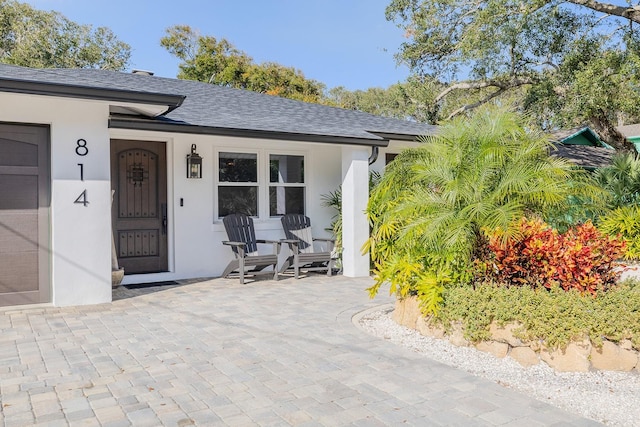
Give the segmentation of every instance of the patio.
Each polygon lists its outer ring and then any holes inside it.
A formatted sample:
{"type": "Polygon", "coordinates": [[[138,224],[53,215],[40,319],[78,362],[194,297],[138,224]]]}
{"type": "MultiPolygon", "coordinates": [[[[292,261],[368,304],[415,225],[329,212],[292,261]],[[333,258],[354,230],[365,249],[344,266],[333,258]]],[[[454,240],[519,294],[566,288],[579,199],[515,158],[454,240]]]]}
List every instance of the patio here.
{"type": "Polygon", "coordinates": [[[259,281],[240,286],[236,280],[215,279],[160,288],[116,289],[112,304],[65,308],[37,307],[23,309],[7,308],[0,312],[0,422],[8,426],[45,425],[121,426],[192,425],[368,425],[598,425],[485,380],[425,358],[406,349],[366,334],[352,323],[352,316],[361,311],[391,301],[387,296],[369,300],[365,290],[371,280],[313,275],[300,280],[259,281]]]}

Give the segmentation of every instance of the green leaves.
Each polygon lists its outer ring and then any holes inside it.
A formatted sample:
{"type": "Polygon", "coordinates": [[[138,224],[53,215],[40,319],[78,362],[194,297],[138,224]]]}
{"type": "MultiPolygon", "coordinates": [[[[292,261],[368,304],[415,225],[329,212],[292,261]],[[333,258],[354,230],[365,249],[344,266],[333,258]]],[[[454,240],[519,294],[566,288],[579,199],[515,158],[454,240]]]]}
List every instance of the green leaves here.
{"type": "Polygon", "coordinates": [[[631,260],[640,260],[640,206],[633,205],[619,207],[607,213],[598,224],[598,228],[609,235],[614,236],[619,235],[626,243],[626,247],[625,258],[631,260]]]}
{"type": "Polygon", "coordinates": [[[638,282],[628,281],[606,292],[598,293],[597,297],[584,296],[576,291],[565,291],[558,287],[554,287],[550,290],[535,290],[529,287],[499,287],[489,284],[478,285],[476,288],[455,286],[448,287],[444,292],[445,303],[438,312],[435,320],[441,324],[448,325],[452,322],[460,322],[464,325],[465,337],[473,341],[480,341],[488,338],[489,323],[494,320],[502,324],[510,322],[523,325],[516,331],[517,337],[530,341],[538,341],[551,349],[564,347],[574,339],[589,337],[594,344],[601,345],[604,338],[614,342],[630,339],[635,349],[640,349],[640,287],[638,282]]]}
{"type": "Polygon", "coordinates": [[[394,21],[407,32],[408,40],[402,47],[398,58],[417,71],[432,73],[450,80],[457,80],[464,74],[476,79],[494,79],[538,72],[542,64],[556,59],[566,51],[567,46],[580,30],[590,23],[588,16],[576,13],[570,8],[558,8],[554,2],[502,0],[477,1],[463,0],[393,0],[387,8],[386,13],[387,19],[394,21]]]}
{"type": "Polygon", "coordinates": [[[608,206],[612,209],[629,205],[640,205],[640,160],[636,155],[629,153],[620,153],[614,157],[610,166],[597,170],[595,174],[595,179],[611,196],[608,200],[608,206]]]}
{"type": "Polygon", "coordinates": [[[161,45],[166,48],[169,52],[181,60],[179,78],[206,82],[219,85],[245,89],[258,92],[309,102],[320,102],[325,85],[314,80],[306,79],[300,71],[293,68],[270,62],[259,64],[254,63],[252,58],[245,53],[237,49],[226,39],[217,39],[211,36],[202,36],[197,31],[186,25],[177,25],[166,30],[166,34],[161,40],[161,45]]]}
{"type": "Polygon", "coordinates": [[[503,105],[511,103],[532,116],[537,127],[548,130],[589,124],[605,142],[617,149],[636,151],[614,127],[621,119],[630,124],[640,120],[640,57],[639,52],[640,28],[629,24],[630,19],[638,22],[640,12],[603,2],[571,2],[540,0],[392,0],[386,10],[386,17],[406,31],[407,39],[397,56],[398,61],[407,64],[416,74],[434,79],[443,87],[434,97],[426,98],[426,103],[431,104],[431,122],[446,120],[493,101],[503,105]]]}
{"type": "Polygon", "coordinates": [[[124,70],[128,64],[130,56],[130,48],[128,44],[118,40],[111,30],[105,27],[92,28],[91,26],[78,24],[55,12],[47,12],[34,9],[27,4],[9,0],[0,0],[0,61],[10,64],[38,68],[96,68],[114,70],[124,70]]]}
{"type": "MultiPolygon", "coordinates": [[[[527,213],[542,214],[551,208],[562,209],[570,195],[586,189],[572,181],[582,174],[563,161],[548,155],[549,143],[539,135],[525,130],[523,122],[514,114],[503,110],[486,108],[468,120],[458,119],[441,128],[438,134],[424,140],[421,147],[404,151],[388,166],[380,183],[372,190],[367,212],[373,227],[368,247],[376,266],[378,287],[387,280],[392,286],[392,292],[425,295],[432,302],[447,283],[468,282],[473,276],[473,259],[483,246],[485,230],[502,229],[505,238],[518,233],[517,222],[527,213]],[[416,272],[415,262],[421,263],[421,273],[416,272]],[[426,275],[436,273],[435,279],[425,279],[426,275]]],[[[425,304],[431,311],[435,310],[433,305],[425,304]]]]}
{"type": "Polygon", "coordinates": [[[446,105],[437,107],[431,102],[445,86],[429,76],[411,76],[404,82],[397,83],[385,88],[376,87],[365,90],[350,91],[342,87],[333,88],[328,91],[325,102],[330,105],[334,105],[346,109],[353,109],[387,117],[393,117],[403,119],[410,119],[420,122],[436,123],[437,109],[446,107],[446,105]]]}

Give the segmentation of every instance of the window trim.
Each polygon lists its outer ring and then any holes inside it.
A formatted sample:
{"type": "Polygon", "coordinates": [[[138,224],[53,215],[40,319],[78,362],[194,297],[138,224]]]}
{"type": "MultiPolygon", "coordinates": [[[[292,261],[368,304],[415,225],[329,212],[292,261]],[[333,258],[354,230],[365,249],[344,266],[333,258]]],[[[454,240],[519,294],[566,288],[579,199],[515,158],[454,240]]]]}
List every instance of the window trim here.
{"type": "Polygon", "coordinates": [[[219,186],[258,186],[258,216],[253,218],[258,223],[279,221],[280,216],[270,216],[269,194],[269,190],[272,186],[295,187],[304,187],[304,211],[308,213],[309,171],[309,157],[307,151],[283,149],[278,149],[256,148],[257,149],[223,146],[225,147],[217,147],[214,151],[215,159],[213,167],[214,168],[213,209],[213,224],[220,224],[223,219],[219,216],[218,207],[219,186]],[[257,154],[257,183],[247,182],[221,182],[219,178],[219,161],[221,153],[257,154]],[[303,158],[304,165],[303,178],[304,182],[300,183],[270,183],[270,155],[299,156],[303,158]]]}
{"type": "Polygon", "coordinates": [[[257,150],[230,148],[228,148],[222,148],[215,150],[214,174],[214,199],[213,203],[214,217],[214,223],[223,221],[219,214],[219,206],[218,202],[219,198],[219,191],[220,187],[257,187],[257,211],[259,216],[262,203],[260,196],[261,167],[260,154],[257,150]],[[221,153],[256,154],[257,182],[234,182],[220,181],[219,161],[221,153]]]}
{"type": "Polygon", "coordinates": [[[305,154],[299,154],[285,153],[278,151],[273,152],[267,152],[265,157],[267,161],[266,167],[267,169],[266,198],[267,206],[266,218],[275,219],[279,219],[281,215],[270,216],[270,189],[281,187],[285,188],[289,187],[294,188],[303,188],[304,202],[303,211],[307,213],[307,198],[308,194],[307,187],[307,160],[305,154]],[[272,155],[277,156],[283,156],[302,157],[303,165],[303,171],[302,182],[291,183],[277,182],[271,182],[270,177],[270,164],[272,155]]]}

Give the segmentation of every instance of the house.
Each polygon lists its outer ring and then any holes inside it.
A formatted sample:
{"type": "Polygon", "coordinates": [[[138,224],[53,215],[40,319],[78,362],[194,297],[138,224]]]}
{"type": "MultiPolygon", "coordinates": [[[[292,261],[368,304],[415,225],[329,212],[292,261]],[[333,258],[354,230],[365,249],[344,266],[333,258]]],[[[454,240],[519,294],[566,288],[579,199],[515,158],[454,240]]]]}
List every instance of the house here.
{"type": "Polygon", "coordinates": [[[203,83],[156,77],[147,72],[124,73],[89,69],[31,69],[0,64],[0,298],[0,305],[48,303],[61,306],[111,302],[111,269],[112,237],[119,263],[125,267],[125,284],[220,276],[233,253],[220,242],[227,239],[220,217],[239,209],[254,215],[257,232],[263,238],[283,238],[278,214],[301,211],[311,217],[316,235],[325,234],[334,212],[322,205],[321,196],[342,186],[344,235],[343,274],[352,277],[369,275],[369,258],[359,252],[370,230],[364,212],[367,201],[369,169],[382,169],[387,154],[397,153],[401,147],[414,145],[417,136],[434,132],[433,126],[374,116],[370,114],[307,103],[203,83]],[[187,169],[187,156],[201,157],[201,168],[187,169]]]}
{"type": "Polygon", "coordinates": [[[579,127],[570,129],[557,131],[551,134],[551,139],[554,144],[554,148],[552,154],[568,160],[581,167],[588,170],[593,170],[610,164],[616,151],[600,139],[595,132],[588,127],[579,127]]]}
{"type": "Polygon", "coordinates": [[[631,142],[635,145],[637,151],[640,152],[640,124],[633,124],[629,125],[625,125],[617,127],[617,130],[623,135],[631,142]]]}

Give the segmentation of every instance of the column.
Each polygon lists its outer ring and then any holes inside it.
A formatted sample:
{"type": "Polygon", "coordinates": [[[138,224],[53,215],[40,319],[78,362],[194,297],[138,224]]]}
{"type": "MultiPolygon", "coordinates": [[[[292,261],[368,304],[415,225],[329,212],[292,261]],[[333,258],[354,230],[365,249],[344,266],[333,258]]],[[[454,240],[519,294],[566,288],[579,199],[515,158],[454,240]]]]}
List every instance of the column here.
{"type": "Polygon", "coordinates": [[[369,227],[365,212],[369,194],[368,190],[369,172],[368,163],[369,147],[344,146],[342,150],[342,203],[343,239],[343,274],[348,277],[369,277],[369,254],[362,255],[361,249],[369,236],[369,227]]]}

